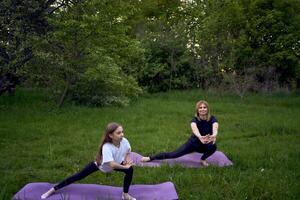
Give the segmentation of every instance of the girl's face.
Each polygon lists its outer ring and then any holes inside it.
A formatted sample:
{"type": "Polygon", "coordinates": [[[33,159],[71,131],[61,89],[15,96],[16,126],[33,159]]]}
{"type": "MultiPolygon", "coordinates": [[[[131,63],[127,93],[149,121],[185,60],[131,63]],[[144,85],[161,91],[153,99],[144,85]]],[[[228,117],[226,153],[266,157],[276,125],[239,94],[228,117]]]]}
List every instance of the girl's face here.
{"type": "Polygon", "coordinates": [[[123,140],[124,134],[122,126],[119,126],[114,132],[109,135],[113,141],[114,142],[121,142],[122,138],[123,140]]]}
{"type": "Polygon", "coordinates": [[[203,115],[201,116],[206,115],[207,115],[208,111],[208,109],[206,105],[202,103],[202,104],[199,105],[198,110],[199,115],[203,115]]]}

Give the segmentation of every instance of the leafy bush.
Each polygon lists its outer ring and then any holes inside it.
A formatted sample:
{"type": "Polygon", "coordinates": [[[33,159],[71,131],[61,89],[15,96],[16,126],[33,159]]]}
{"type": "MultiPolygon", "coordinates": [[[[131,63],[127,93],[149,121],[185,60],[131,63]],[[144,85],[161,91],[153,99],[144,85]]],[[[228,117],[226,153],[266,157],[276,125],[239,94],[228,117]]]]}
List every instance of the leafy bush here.
{"type": "Polygon", "coordinates": [[[96,67],[89,67],[86,72],[81,75],[80,79],[76,85],[71,89],[71,99],[75,102],[80,104],[97,106],[114,104],[121,105],[125,105],[129,104],[129,100],[138,96],[142,91],[133,77],[124,74],[118,65],[110,58],[106,57],[103,63],[96,64],[96,67]]]}

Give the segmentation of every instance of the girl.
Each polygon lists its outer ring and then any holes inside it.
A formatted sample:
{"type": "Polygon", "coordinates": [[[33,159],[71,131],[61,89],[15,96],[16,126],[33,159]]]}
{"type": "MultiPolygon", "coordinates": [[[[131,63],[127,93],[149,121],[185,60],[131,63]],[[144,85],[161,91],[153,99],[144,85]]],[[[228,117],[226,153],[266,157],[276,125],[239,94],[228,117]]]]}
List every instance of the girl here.
{"type": "Polygon", "coordinates": [[[86,167],[79,172],[67,178],[49,190],[40,197],[43,199],[45,199],[58,190],[74,182],[82,179],[94,172],[98,171],[99,169],[105,173],[111,172],[113,170],[125,173],[123,187],[122,200],[136,200],[135,198],[128,194],[130,184],[131,184],[133,173],[133,163],[129,156],[130,150],[131,152],[131,147],[128,141],[124,136],[123,128],[120,124],[116,123],[109,123],[106,128],[105,133],[101,142],[99,148],[95,161],[90,162],[86,167]]]}
{"type": "Polygon", "coordinates": [[[191,121],[192,136],[188,140],[188,141],[176,150],[172,152],[164,152],[148,157],[142,157],[141,160],[142,162],[146,162],[154,160],[160,160],[180,157],[187,154],[194,152],[204,153],[203,154],[200,161],[201,165],[206,166],[210,165],[205,160],[210,156],[216,151],[216,147],[215,143],[216,141],[216,137],[218,133],[218,126],[217,119],[213,116],[210,115],[209,106],[206,101],[201,100],[197,102],[195,110],[195,117],[191,121]]]}

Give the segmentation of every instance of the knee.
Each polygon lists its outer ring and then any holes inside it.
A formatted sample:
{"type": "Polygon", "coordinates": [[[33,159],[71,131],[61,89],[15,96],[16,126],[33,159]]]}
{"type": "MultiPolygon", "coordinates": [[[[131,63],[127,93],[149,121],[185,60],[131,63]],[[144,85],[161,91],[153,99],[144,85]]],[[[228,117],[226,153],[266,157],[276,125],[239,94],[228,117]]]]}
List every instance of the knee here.
{"type": "Polygon", "coordinates": [[[133,172],[134,170],[132,166],[126,170],[126,174],[133,174],[133,172]]]}
{"type": "Polygon", "coordinates": [[[208,147],[208,151],[213,152],[215,152],[217,148],[215,144],[209,144],[208,147]]]}

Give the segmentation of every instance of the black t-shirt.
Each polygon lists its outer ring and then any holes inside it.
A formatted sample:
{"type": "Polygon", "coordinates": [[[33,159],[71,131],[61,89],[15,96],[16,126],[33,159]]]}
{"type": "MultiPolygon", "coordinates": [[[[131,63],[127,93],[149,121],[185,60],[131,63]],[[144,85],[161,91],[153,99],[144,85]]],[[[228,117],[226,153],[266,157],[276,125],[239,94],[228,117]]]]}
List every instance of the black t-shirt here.
{"type": "Polygon", "coordinates": [[[195,117],[191,120],[191,124],[193,122],[195,122],[199,131],[202,136],[208,135],[209,134],[213,134],[212,129],[212,127],[213,123],[217,122],[217,119],[213,116],[212,115],[209,121],[199,119],[196,117],[195,117]]]}

